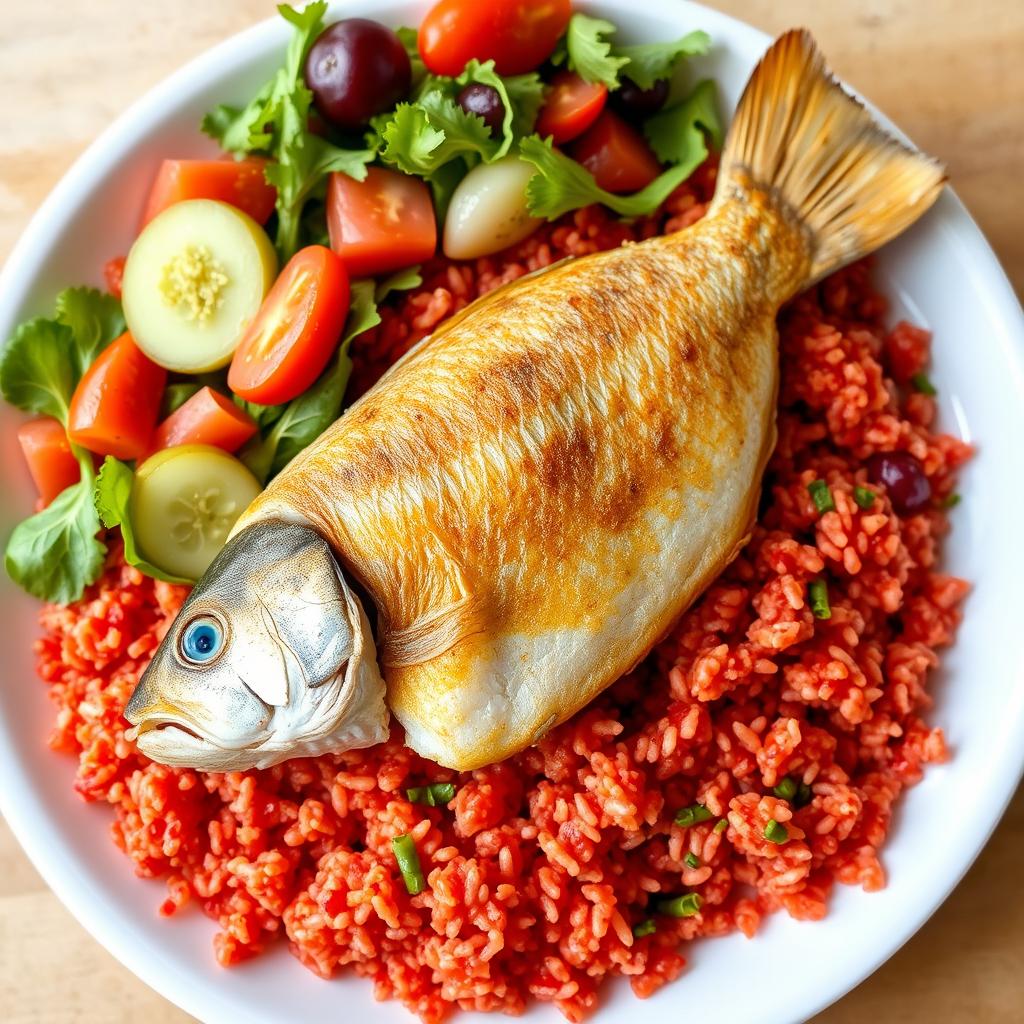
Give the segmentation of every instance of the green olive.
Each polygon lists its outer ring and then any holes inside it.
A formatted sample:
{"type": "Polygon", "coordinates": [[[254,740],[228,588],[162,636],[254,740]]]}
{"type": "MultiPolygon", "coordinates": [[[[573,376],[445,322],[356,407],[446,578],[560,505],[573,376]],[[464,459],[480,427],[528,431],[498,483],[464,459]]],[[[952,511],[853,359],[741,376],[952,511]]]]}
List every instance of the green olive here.
{"type": "Polygon", "coordinates": [[[144,558],[169,574],[195,580],[200,578],[225,543],[236,520],[261,491],[260,483],[239,460],[220,449],[205,445],[184,445],[163,450],[153,455],[140,466],[136,474],[131,495],[131,516],[138,548],[144,558]]]}

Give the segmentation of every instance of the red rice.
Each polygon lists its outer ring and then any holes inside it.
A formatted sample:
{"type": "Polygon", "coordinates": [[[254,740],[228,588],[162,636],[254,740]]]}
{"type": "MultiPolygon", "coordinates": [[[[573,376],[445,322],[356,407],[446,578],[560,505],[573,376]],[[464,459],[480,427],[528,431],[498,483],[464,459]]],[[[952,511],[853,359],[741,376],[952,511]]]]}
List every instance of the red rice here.
{"type": "MultiPolygon", "coordinates": [[[[150,764],[124,738],[123,705],[186,591],[142,576],[113,553],[103,579],[71,608],[45,608],[38,666],[59,710],[51,745],[78,756],[77,791],[114,808],[113,836],[141,875],[166,877],[169,892],[159,911],[171,915],[193,900],[219,924],[213,946],[221,964],[233,964],[285,939],[304,965],[326,978],[349,967],[373,980],[378,997],[399,999],[426,1022],[439,1022],[453,1006],[518,1013],[533,999],[551,1001],[573,1022],[594,1008],[605,976],[626,975],[641,998],[682,973],[687,940],[737,930],[753,937],[765,915],[781,908],[801,920],[822,918],[835,881],[877,890],[886,882],[879,854],[899,792],[947,754],[942,733],[926,724],[928,674],[953,636],[966,584],[936,570],[937,545],[948,524],[940,507],[900,518],[882,492],[871,510],[860,509],[851,496],[873,451],[900,448],[922,460],[938,499],[950,494],[968,446],[931,431],[935,402],[902,386],[928,362],[929,335],[907,323],[885,330],[886,306],[863,263],[840,272],[791,304],[780,319],[782,376],[778,447],[769,470],[759,522],[744,552],[639,668],[539,744],[505,763],[457,776],[406,750],[397,726],[389,742],[372,750],[291,762],[263,772],[207,774],[150,764]],[[634,939],[631,927],[651,916],[654,895],[700,892],[702,911],[691,918],[658,917],[656,934],[634,939]],[[407,895],[389,843],[400,832],[414,835],[428,884],[421,896],[407,895]],[[404,787],[447,780],[459,787],[450,809],[411,805],[404,787]],[[807,582],[827,572],[832,618],[815,620],[805,600],[807,582]],[[796,811],[771,791],[786,775],[811,787],[814,799],[796,811]],[[821,477],[831,487],[836,509],[819,516],[805,485],[821,477]],[[672,822],[677,809],[703,802],[715,817],[685,830],[672,822]],[[789,839],[779,846],[764,838],[768,821],[784,823],[789,839]]],[[[385,311],[382,325],[356,341],[355,389],[363,390],[412,343],[480,293],[569,254],[586,253],[685,225],[702,216],[715,179],[710,164],[678,191],[661,214],[629,227],[592,208],[567,217],[506,253],[464,265],[438,260],[426,268],[424,284],[385,311]]]]}

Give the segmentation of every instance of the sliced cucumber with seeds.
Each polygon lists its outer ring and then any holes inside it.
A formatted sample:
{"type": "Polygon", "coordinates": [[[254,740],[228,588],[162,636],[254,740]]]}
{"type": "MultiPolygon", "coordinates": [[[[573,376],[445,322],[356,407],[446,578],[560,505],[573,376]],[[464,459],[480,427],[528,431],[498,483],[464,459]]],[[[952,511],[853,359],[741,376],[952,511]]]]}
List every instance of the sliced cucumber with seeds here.
{"type": "Polygon", "coordinates": [[[131,248],[125,265],[122,285],[124,313],[128,327],[139,347],[156,363],[172,371],[190,373],[211,371],[227,364],[275,278],[277,267],[276,254],[266,233],[252,218],[227,203],[200,199],[173,204],[149,223],[131,248]]]}
{"type": "Polygon", "coordinates": [[[200,578],[223,546],[236,520],[262,489],[258,481],[240,461],[218,448],[205,445],[185,445],[162,450],[146,460],[136,473],[131,496],[131,516],[138,548],[145,559],[169,574],[195,580],[200,578]]]}

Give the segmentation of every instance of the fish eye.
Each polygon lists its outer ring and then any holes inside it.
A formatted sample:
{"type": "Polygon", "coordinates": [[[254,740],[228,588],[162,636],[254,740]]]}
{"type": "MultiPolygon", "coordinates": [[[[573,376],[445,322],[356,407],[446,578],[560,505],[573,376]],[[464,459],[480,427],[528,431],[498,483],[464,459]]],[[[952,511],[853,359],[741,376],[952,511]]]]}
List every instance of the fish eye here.
{"type": "Polygon", "coordinates": [[[184,660],[193,664],[207,664],[219,655],[224,646],[225,632],[221,622],[213,616],[205,615],[197,618],[188,623],[182,632],[179,645],[181,654],[184,660]]]}

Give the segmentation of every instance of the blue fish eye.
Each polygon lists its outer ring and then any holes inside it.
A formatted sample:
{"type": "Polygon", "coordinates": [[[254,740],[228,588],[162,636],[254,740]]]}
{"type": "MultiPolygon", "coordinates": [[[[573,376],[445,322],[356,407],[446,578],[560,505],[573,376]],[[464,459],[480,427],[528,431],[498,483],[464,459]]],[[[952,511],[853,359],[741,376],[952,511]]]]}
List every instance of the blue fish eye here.
{"type": "Polygon", "coordinates": [[[191,663],[201,664],[209,662],[220,653],[224,642],[224,631],[219,621],[209,615],[195,619],[187,625],[182,634],[180,643],[182,655],[191,663]]]}

